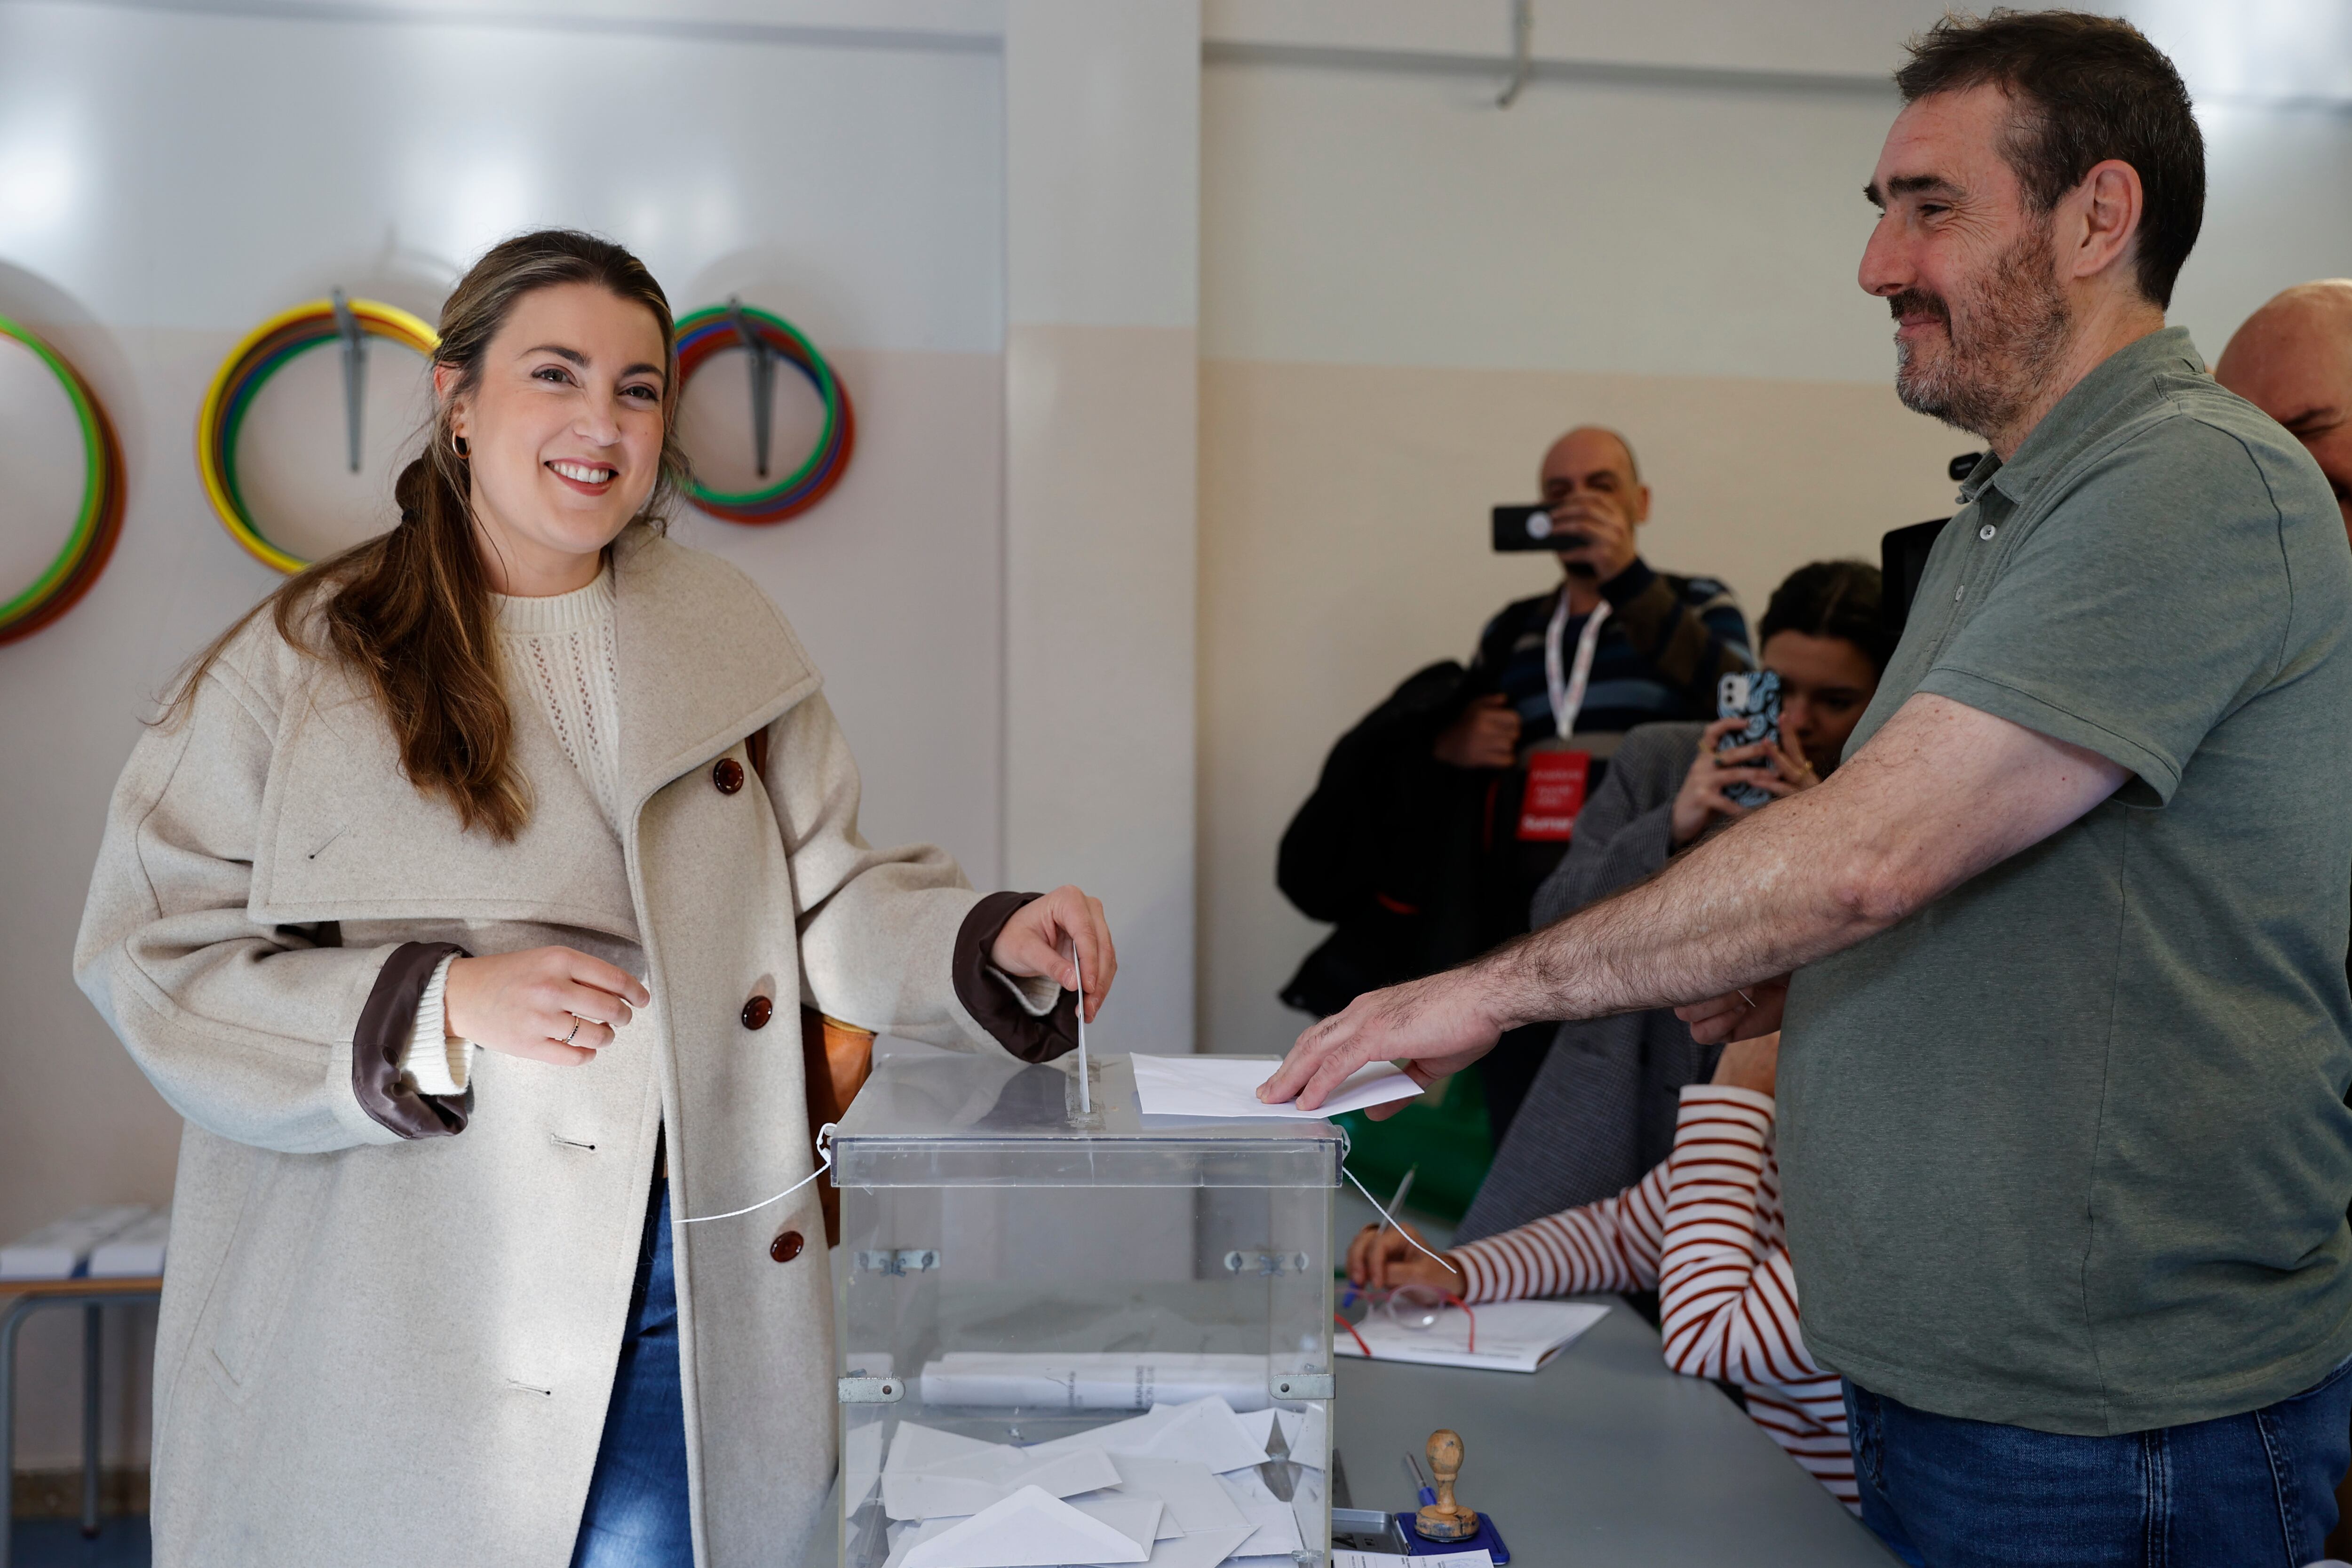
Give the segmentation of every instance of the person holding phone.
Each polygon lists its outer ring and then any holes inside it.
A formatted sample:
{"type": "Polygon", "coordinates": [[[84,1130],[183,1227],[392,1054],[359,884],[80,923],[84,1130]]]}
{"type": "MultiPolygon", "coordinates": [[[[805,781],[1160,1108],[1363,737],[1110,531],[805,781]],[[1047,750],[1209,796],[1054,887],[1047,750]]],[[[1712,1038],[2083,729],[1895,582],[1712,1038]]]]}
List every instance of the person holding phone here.
{"type": "MultiPolygon", "coordinates": [[[[1742,782],[1777,799],[1811,788],[1833,773],[1893,650],[1881,614],[1881,572],[1860,561],[1824,561],[1801,567],[1775,588],[1759,626],[1762,666],[1780,681],[1779,737],[1726,749],[1742,720],[1645,725],[1626,735],[1562,862],[1538,891],[1529,913],[1536,927],[1652,876],[1709,832],[1751,813],[1725,792],[1742,782]]],[[[1707,1077],[1717,1047],[1700,1046],[1670,1008],[1549,1026],[1550,1045],[1526,1098],[1457,1233],[1467,1240],[1620,1192],[1664,1158],[1675,1136],[1678,1093],[1707,1077]]]]}
{"type": "Polygon", "coordinates": [[[673,315],[639,260],[594,236],[544,230],[497,245],[458,282],[441,315],[426,449],[399,478],[397,526],[289,580],[197,658],[116,788],[75,956],[77,978],[152,1083],[185,1120],[157,1343],[152,1519],[158,1562],[256,1568],[402,1564],[450,1542],[467,1561],[641,1568],[801,1560],[836,1469],[831,1289],[798,1022],[804,1004],[874,1032],[1042,1060],[1075,1044],[1076,1007],[1098,1010],[1118,967],[1100,906],[1076,889],[980,897],[939,848],[871,848],[857,831],[858,774],[814,665],[772,602],[733,566],[667,540],[662,519],[682,472],[673,315]]]}
{"type": "Polygon", "coordinates": [[[1365,1226],[1350,1242],[1346,1267],[1351,1283],[1375,1293],[1409,1287],[1454,1293],[1469,1305],[1607,1291],[1656,1300],[1666,1364],[1677,1373],[1736,1384],[1748,1416],[1794,1460],[1850,1510],[1861,1508],[1839,1378],[1812,1359],[1804,1345],[1783,1221],[1774,1131],[1780,1035],[1774,1033],[1727,1046],[1705,1082],[1682,1088],[1675,1105],[1670,1152],[1635,1182],[1608,1195],[1431,1256],[1412,1226],[1365,1226]]]}

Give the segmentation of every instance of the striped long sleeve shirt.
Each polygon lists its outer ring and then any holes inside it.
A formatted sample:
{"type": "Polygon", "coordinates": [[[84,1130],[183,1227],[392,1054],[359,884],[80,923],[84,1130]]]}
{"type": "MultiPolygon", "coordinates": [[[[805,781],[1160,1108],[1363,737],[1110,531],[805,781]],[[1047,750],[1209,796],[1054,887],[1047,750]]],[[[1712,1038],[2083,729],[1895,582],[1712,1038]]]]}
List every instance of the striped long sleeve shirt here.
{"type": "Polygon", "coordinates": [[[1658,1289],[1665,1361],[1675,1373],[1732,1381],[1743,1390],[1750,1417],[1794,1459],[1851,1509],[1860,1510],[1840,1379],[1811,1359],[1801,1336],[1795,1285],[1786,1246],[1772,1139],[1775,1103],[1770,1097],[1726,1086],[1693,1085],[1682,1090],[1675,1145],[1667,1160],[1616,1196],[1553,1215],[1452,1250],[1465,1275],[1469,1303],[1624,1289],[1658,1289]]]}

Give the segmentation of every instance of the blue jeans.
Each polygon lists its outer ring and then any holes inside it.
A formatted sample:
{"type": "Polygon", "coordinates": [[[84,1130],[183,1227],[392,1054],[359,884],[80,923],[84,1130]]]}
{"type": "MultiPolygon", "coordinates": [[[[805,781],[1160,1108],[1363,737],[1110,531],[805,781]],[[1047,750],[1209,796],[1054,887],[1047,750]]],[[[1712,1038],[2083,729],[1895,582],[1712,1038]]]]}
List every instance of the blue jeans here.
{"type": "Polygon", "coordinates": [[[2352,1456],[2352,1361],[2314,1387],[2273,1405],[2238,1415],[2114,1436],[2057,1435],[1924,1412],[1846,1382],[1844,1390],[1864,1521],[1913,1568],[2026,1563],[2040,1568],[2302,1568],[2325,1557],[2323,1542],[2337,1518],[2334,1489],[2352,1456]]]}
{"type": "Polygon", "coordinates": [[[628,1329],[623,1342],[597,1459],[572,1559],[572,1568],[693,1568],[688,1478],[667,1184],[662,1181],[649,1212],[628,1329]]]}

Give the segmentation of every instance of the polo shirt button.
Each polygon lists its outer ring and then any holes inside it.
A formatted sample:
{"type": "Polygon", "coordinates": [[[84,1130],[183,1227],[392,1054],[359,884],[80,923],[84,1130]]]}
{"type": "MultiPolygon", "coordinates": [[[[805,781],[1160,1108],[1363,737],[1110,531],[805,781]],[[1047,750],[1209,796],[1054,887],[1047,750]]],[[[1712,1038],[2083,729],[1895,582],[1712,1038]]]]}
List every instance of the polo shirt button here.
{"type": "Polygon", "coordinates": [[[1956,588],[1955,595],[1955,603],[1959,602],[1964,595],[1965,587],[1965,584],[1956,588]]]}
{"type": "Polygon", "coordinates": [[[1990,541],[1995,537],[1997,530],[1994,524],[1987,523],[1980,527],[1979,535],[1981,541],[1990,541]]]}
{"type": "Polygon", "coordinates": [[[732,795],[741,788],[744,778],[742,766],[732,758],[721,758],[713,765],[712,777],[715,787],[723,795],[732,795]]]}
{"type": "Polygon", "coordinates": [[[779,1264],[791,1262],[800,1255],[804,1246],[803,1235],[795,1230],[787,1230],[774,1238],[769,1250],[772,1259],[779,1264]]]}
{"type": "Polygon", "coordinates": [[[764,995],[755,994],[745,1003],[741,1011],[741,1023],[746,1029],[755,1031],[764,1028],[772,1018],[773,1007],[772,1000],[764,995]]]}

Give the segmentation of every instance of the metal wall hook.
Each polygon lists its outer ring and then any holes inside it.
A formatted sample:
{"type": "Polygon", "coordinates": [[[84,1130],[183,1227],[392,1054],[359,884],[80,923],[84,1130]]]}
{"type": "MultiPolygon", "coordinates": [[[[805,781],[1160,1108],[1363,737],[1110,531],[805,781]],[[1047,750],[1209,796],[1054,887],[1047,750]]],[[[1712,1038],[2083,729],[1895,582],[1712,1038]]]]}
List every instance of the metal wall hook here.
{"type": "Polygon", "coordinates": [[[341,339],[346,406],[348,466],[351,473],[360,473],[362,464],[363,422],[366,352],[366,338],[343,290],[339,287],[331,290],[331,300],[341,339]]]}
{"type": "Polygon", "coordinates": [[[1505,109],[1511,107],[1525,87],[1531,70],[1532,11],[1533,0],[1512,0],[1513,57],[1512,75],[1507,84],[1496,101],[1498,108],[1505,109]]]}
{"type": "Polygon", "coordinates": [[[750,384],[757,476],[765,479],[770,473],[775,350],[744,312],[740,296],[730,296],[727,307],[728,314],[750,355],[750,384]]]}

